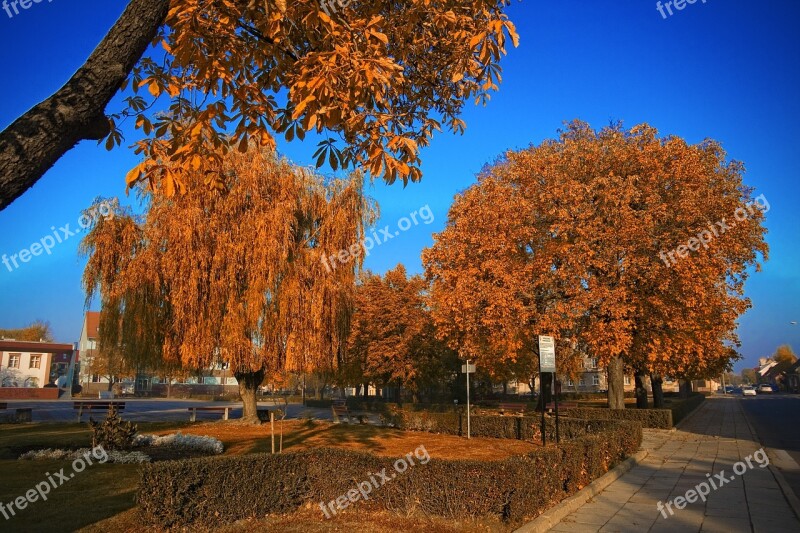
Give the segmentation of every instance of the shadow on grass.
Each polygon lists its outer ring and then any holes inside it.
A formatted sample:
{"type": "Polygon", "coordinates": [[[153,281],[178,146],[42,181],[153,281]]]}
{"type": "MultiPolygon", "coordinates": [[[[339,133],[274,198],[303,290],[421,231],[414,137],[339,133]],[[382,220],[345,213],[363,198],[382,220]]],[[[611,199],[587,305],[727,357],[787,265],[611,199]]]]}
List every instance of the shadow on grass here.
{"type": "MultiPolygon", "coordinates": [[[[135,506],[135,492],[139,475],[137,465],[93,464],[56,488],[51,488],[46,501],[40,500],[28,503],[25,509],[19,510],[15,507],[15,514],[5,521],[3,531],[31,531],[64,532],[73,531],[102,519],[113,516],[135,506]]],[[[65,475],[72,473],[71,463],[63,461],[15,461],[0,461],[3,474],[0,486],[0,502],[9,503],[34,488],[36,484],[47,480],[48,474],[53,474],[63,469],[65,475]]]]}

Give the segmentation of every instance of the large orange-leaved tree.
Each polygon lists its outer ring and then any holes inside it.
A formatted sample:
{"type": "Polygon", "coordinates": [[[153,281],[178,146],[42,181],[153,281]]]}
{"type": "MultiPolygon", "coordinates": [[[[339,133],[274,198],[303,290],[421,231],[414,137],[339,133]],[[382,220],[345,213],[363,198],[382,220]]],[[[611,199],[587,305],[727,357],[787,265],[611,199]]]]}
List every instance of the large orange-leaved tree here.
{"type": "Polygon", "coordinates": [[[680,377],[697,377],[721,371],[736,355],[736,320],[750,305],[743,292],[749,268],[767,253],[763,224],[764,208],[743,184],[743,164],[729,161],[718,143],[708,140],[693,146],[676,137],[659,137],[656,130],[644,124],[627,130],[617,123],[598,131],[579,121],[569,124],[558,138],[522,151],[511,151],[480,175],[477,183],[455,198],[445,230],[436,236],[434,246],[423,254],[433,286],[433,310],[439,330],[452,347],[489,366],[531,357],[538,334],[556,336],[558,365],[569,368],[579,356],[596,357],[609,371],[609,407],[623,409],[623,369],[680,377]]]}
{"type": "Polygon", "coordinates": [[[83,240],[82,251],[89,256],[83,279],[88,301],[100,292],[104,321],[100,329],[100,349],[118,347],[130,363],[142,365],[169,364],[192,368],[208,368],[220,361],[228,363],[239,384],[246,421],[257,421],[256,391],[267,373],[334,368],[346,349],[356,272],[361,258],[328,272],[321,258],[327,252],[348,248],[363,239],[365,225],[371,221],[374,209],[363,195],[363,177],[356,173],[347,180],[326,181],[314,173],[277,158],[274,153],[254,146],[244,154],[232,151],[215,171],[225,176],[225,188],[208,189],[203,171],[187,175],[191,194],[172,196],[148,194],[149,206],[142,221],[125,213],[99,220],[83,240]]]}

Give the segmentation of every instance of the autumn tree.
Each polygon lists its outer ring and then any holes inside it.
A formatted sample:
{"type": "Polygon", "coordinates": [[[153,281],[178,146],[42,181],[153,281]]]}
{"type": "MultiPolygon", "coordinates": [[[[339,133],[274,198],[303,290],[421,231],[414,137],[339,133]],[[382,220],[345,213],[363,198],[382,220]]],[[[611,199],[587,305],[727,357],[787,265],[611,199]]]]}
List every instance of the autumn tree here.
{"type": "Polygon", "coordinates": [[[585,123],[573,122],[557,138],[525,150],[507,152],[501,160],[483,171],[475,184],[455,199],[446,229],[435,237],[435,245],[424,253],[424,263],[433,282],[434,313],[439,327],[452,346],[491,366],[534,353],[537,334],[555,335],[560,365],[582,355],[596,357],[609,373],[609,407],[624,408],[623,381],[625,369],[686,378],[722,371],[736,355],[736,319],[750,306],[742,291],[748,270],[767,249],[763,236],[763,209],[753,203],[752,191],[742,184],[743,165],[727,161],[719,143],[709,140],[693,146],[676,137],[660,138],[656,130],[644,124],[625,131],[619,123],[595,132],[585,123]]]}
{"type": "Polygon", "coordinates": [[[82,242],[82,249],[89,257],[83,281],[89,300],[99,291],[104,312],[121,318],[100,329],[100,343],[120,346],[130,364],[146,364],[152,361],[176,362],[188,368],[206,368],[219,360],[229,363],[232,374],[238,379],[246,421],[257,422],[256,391],[268,373],[333,368],[344,355],[356,269],[361,258],[328,272],[321,257],[363,240],[364,225],[372,220],[372,206],[362,195],[363,179],[356,173],[350,179],[325,182],[319,176],[278,159],[273,153],[253,146],[247,153],[230,152],[216,172],[224,174],[226,187],[220,190],[205,187],[206,172],[191,174],[190,194],[171,197],[160,193],[148,194],[149,207],[144,220],[122,215],[99,220],[82,242]]]}
{"type": "Polygon", "coordinates": [[[797,357],[790,345],[785,344],[778,347],[772,357],[773,360],[779,363],[787,363],[792,364],[797,361],[797,357]]]}
{"type": "Polygon", "coordinates": [[[382,276],[366,272],[356,289],[354,313],[349,341],[349,357],[361,366],[364,378],[368,382],[374,382],[380,385],[393,385],[411,391],[415,402],[422,391],[442,382],[444,376],[452,372],[457,364],[453,353],[435,337],[434,328],[426,302],[427,284],[420,275],[408,276],[404,266],[400,264],[382,276]]]}
{"type": "MultiPolygon", "coordinates": [[[[129,186],[142,181],[170,192],[187,189],[193,172],[217,168],[230,148],[244,149],[255,139],[262,147],[275,148],[275,135],[303,139],[308,131],[325,135],[315,155],[318,167],[328,160],[333,168],[355,166],[387,181],[420,179],[419,149],[442,127],[461,133],[466,125],[458,117],[467,101],[485,102],[501,81],[499,60],[506,51],[507,38],[517,43],[516,30],[505,14],[508,0],[430,2],[421,0],[352,2],[331,12],[320,0],[217,0],[131,0],[123,14],[87,61],[60,90],[16,120],[0,134],[0,210],[24,192],[66,152],[81,140],[105,140],[109,148],[122,142],[121,122],[129,118],[145,137],[134,144],[143,159],[127,176],[129,186]],[[121,88],[126,96],[124,109],[106,117],[106,106],[121,88]],[[149,42],[156,47],[144,56],[149,42]]],[[[220,187],[225,176],[209,171],[209,185],[220,187]]]]}
{"type": "Polygon", "coordinates": [[[10,329],[0,329],[0,338],[13,339],[20,341],[26,341],[37,342],[41,341],[48,342],[53,342],[52,330],[49,322],[41,320],[37,320],[22,328],[10,329]]]}

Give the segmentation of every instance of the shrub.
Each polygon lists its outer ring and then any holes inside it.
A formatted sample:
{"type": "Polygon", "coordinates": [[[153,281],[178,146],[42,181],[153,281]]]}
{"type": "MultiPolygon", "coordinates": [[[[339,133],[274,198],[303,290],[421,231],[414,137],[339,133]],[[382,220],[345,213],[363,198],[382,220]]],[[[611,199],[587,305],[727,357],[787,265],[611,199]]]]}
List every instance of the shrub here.
{"type": "Polygon", "coordinates": [[[668,409],[617,409],[582,407],[569,409],[569,417],[597,420],[621,420],[636,421],[641,423],[643,427],[662,429],[669,429],[673,426],[672,411],[668,409]]]}
{"type": "MultiPolygon", "coordinates": [[[[426,465],[417,464],[371,492],[368,500],[355,503],[361,508],[385,508],[401,512],[417,510],[444,517],[495,516],[513,524],[538,516],[553,504],[578,490],[636,450],[641,442],[641,428],[636,422],[584,421],[563,419],[565,434],[582,435],[559,446],[549,446],[525,455],[498,461],[450,460],[431,459],[426,465]]],[[[147,520],[165,527],[185,525],[201,519],[205,527],[274,513],[289,512],[308,502],[314,506],[334,500],[385,468],[387,473],[393,472],[394,459],[342,449],[316,449],[294,453],[236,456],[155,463],[143,466],[137,499],[139,506],[147,520]]],[[[479,421],[488,433],[490,427],[503,431],[518,424],[524,427],[533,422],[533,416],[515,420],[506,416],[496,427],[486,420],[479,421]]]]}
{"type": "Polygon", "coordinates": [[[132,447],[134,437],[138,427],[129,421],[125,421],[120,417],[116,408],[111,406],[108,411],[106,419],[101,422],[96,422],[90,417],[89,422],[92,434],[92,447],[102,446],[107,451],[128,449],[132,447]]]}
{"type": "Polygon", "coordinates": [[[333,405],[333,401],[329,399],[318,400],[320,399],[306,399],[305,404],[306,407],[323,408],[329,408],[333,405]]]}
{"type": "Polygon", "coordinates": [[[685,400],[671,408],[672,413],[673,423],[676,424],[687,416],[705,401],[705,395],[698,393],[694,393],[685,400]]]}

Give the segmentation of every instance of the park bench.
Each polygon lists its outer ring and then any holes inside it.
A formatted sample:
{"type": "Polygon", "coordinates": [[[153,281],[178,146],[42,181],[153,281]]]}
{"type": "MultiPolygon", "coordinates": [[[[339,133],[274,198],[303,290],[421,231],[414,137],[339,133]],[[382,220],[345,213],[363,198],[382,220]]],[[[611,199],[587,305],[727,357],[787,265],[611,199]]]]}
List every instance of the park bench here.
{"type": "Polygon", "coordinates": [[[350,413],[348,407],[345,405],[336,405],[335,402],[332,406],[333,419],[334,423],[340,423],[344,418],[348,423],[352,422],[350,413]]]}
{"type": "Polygon", "coordinates": [[[78,410],[78,417],[79,423],[82,419],[82,415],[84,411],[88,412],[91,417],[91,410],[100,410],[107,411],[113,407],[118,411],[121,411],[125,409],[125,402],[101,401],[77,401],[73,403],[73,409],[78,410]]]}
{"type": "MultiPolygon", "coordinates": [[[[561,411],[579,407],[578,403],[572,402],[559,402],[558,405],[559,411],[561,411]]],[[[551,402],[546,405],[547,410],[555,410],[555,402],[551,402]]]]}
{"type": "Polygon", "coordinates": [[[512,413],[518,415],[522,415],[526,409],[526,405],[522,403],[499,403],[499,410],[501,415],[505,415],[507,413],[512,413]]]}
{"type": "Polygon", "coordinates": [[[218,407],[211,406],[207,407],[189,407],[188,409],[190,412],[190,422],[196,422],[196,417],[197,411],[210,412],[214,412],[223,413],[223,420],[229,420],[229,415],[231,407],[226,407],[222,406],[218,407]]]}

